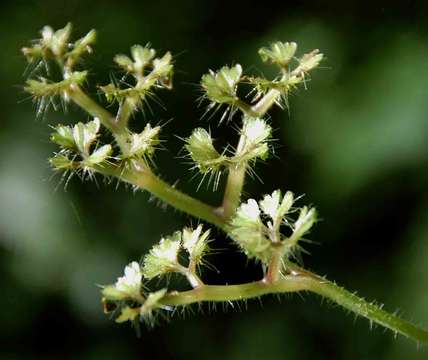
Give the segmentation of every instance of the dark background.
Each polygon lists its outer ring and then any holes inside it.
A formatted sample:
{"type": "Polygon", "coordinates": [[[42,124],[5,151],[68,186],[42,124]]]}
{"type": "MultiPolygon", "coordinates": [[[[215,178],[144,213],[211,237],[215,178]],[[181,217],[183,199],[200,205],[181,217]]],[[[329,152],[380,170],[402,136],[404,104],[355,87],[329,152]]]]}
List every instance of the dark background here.
{"type": "MultiPolygon", "coordinates": [[[[190,1],[17,1],[1,4],[0,25],[1,126],[0,131],[0,359],[138,359],[151,358],[174,359],[427,359],[427,353],[412,342],[375,326],[371,331],[368,323],[309,294],[249,301],[247,310],[229,307],[179,316],[150,330],[143,327],[140,339],[128,325],[116,325],[102,314],[98,285],[113,282],[129,261],[140,258],[160,237],[196,220],[148,201],[150,195],[121,187],[72,180],[65,191],[58,178],[53,178],[46,160],[56,148],[48,142],[49,123],[88,120],[86,115],[72,107],[67,114],[50,112],[41,120],[35,120],[34,106],[22,89],[26,64],[19,51],[47,23],[58,29],[71,20],[77,37],[94,27],[99,35],[95,54],[87,62],[93,83],[105,84],[115,69],[111,60],[115,53],[126,53],[132,44],[150,42],[156,49],[176,53],[175,92],[159,94],[167,110],[153,104],[154,114],[138,117],[140,122],[173,120],[162,130],[168,151],[160,151],[155,159],[161,175],[170,182],[179,181],[179,188],[215,204],[221,196],[203,188],[196,194],[199,180],[177,156],[183,144],[177,137],[187,137],[196,126],[210,127],[216,139],[236,141],[230,127],[217,127],[216,119],[199,121],[204,109],[196,106],[199,79],[208,68],[216,69],[225,64],[241,63],[247,73],[270,72],[258,59],[257,48],[275,40],[296,41],[300,44],[299,54],[317,47],[328,56],[322,68],[313,75],[307,91],[300,89],[290,99],[290,112],[272,111],[272,121],[277,141],[276,157],[255,168],[262,181],[248,180],[246,193],[257,198],[277,188],[305,195],[303,202],[316,204],[322,219],[310,236],[316,242],[306,247],[312,255],[303,257],[305,265],[369,299],[374,299],[418,324],[428,327],[428,164],[428,90],[428,41],[427,2],[337,1],[228,2],[190,1]]],[[[213,247],[229,249],[209,259],[222,273],[206,272],[204,278],[213,283],[234,283],[259,277],[261,269],[246,261],[218,231],[213,247]]]]}

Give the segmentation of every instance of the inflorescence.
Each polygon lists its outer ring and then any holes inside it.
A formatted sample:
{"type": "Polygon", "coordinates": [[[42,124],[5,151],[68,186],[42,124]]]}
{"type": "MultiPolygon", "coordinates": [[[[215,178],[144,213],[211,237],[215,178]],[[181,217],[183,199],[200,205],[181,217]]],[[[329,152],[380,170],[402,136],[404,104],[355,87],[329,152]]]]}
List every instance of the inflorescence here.
{"type": "Polygon", "coordinates": [[[174,61],[170,51],[158,56],[150,46],[133,45],[129,56],[121,54],[115,56],[113,60],[123,75],[122,79],[98,87],[109,108],[118,110],[113,114],[90,97],[85,89],[88,79],[88,70],[84,68],[83,58],[92,53],[97,33],[93,30],[75,42],[71,40],[72,25],[68,24],[63,28],[55,31],[48,25],[41,30],[41,38],[22,50],[32,70],[24,88],[35,100],[40,114],[52,105],[55,110],[59,101],[64,104],[73,103],[87,112],[92,119],[87,122],[77,122],[74,126],[60,125],[54,126],[51,140],[60,148],[49,161],[54,170],[68,177],[77,174],[84,179],[99,174],[125,182],[139,189],[148,191],[171,206],[221,229],[233,240],[247,257],[261,263],[264,271],[263,278],[252,283],[236,285],[209,285],[204,283],[200,269],[207,265],[205,255],[209,252],[210,230],[200,224],[194,228],[187,227],[161,239],[143,258],[141,263],[134,261],[125,267],[124,274],[114,284],[102,286],[102,298],[106,311],[112,314],[117,322],[131,321],[137,324],[141,319],[152,325],[155,314],[193,303],[240,300],[268,294],[308,290],[330,299],[350,310],[395,331],[428,343],[428,333],[371,304],[328,281],[299,267],[296,262],[302,242],[316,221],[316,210],[312,207],[297,205],[293,192],[276,190],[258,201],[251,199],[241,200],[246,175],[252,172],[256,161],[267,160],[272,152],[272,130],[267,113],[274,106],[287,107],[289,94],[307,80],[323,59],[323,54],[316,49],[297,58],[297,44],[293,42],[275,42],[258,50],[262,61],[277,67],[278,73],[273,79],[246,75],[241,65],[225,66],[202,76],[201,89],[209,111],[225,109],[219,121],[237,130],[238,143],[218,150],[210,132],[201,127],[195,128],[184,141],[184,148],[192,162],[192,168],[214,180],[214,190],[226,174],[223,202],[218,206],[211,206],[183,193],[157,176],[153,164],[155,151],[158,146],[161,127],[145,123],[141,132],[134,132],[129,125],[130,119],[143,111],[147,103],[159,90],[173,90],[174,61]],[[190,290],[178,291],[168,288],[168,282],[160,288],[151,289],[154,279],[160,280],[173,273],[185,278],[190,290]],[[243,84],[250,87],[250,101],[242,98],[238,89],[243,84]],[[60,79],[54,80],[50,70],[55,66],[59,69],[60,79]],[[109,137],[100,136],[107,131],[113,140],[109,143],[105,143],[109,137]]]}

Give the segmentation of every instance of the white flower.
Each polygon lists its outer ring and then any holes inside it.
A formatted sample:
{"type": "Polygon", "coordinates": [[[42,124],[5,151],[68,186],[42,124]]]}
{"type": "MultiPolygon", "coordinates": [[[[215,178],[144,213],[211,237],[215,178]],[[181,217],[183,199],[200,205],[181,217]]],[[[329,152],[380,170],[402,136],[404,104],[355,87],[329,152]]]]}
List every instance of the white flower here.
{"type": "Polygon", "coordinates": [[[204,253],[207,249],[207,241],[211,230],[208,230],[203,233],[202,232],[203,227],[200,224],[196,229],[188,228],[184,228],[182,232],[182,244],[184,248],[188,251],[191,261],[192,260],[197,264],[201,262],[202,257],[204,253]]]}
{"type": "Polygon", "coordinates": [[[271,132],[271,127],[262,119],[257,118],[247,121],[244,126],[243,132],[247,139],[251,143],[260,143],[266,140],[270,136],[271,132]]]}
{"type": "Polygon", "coordinates": [[[123,277],[119,277],[115,285],[115,288],[120,291],[126,293],[138,292],[139,294],[142,278],[142,273],[139,265],[135,260],[125,267],[125,268],[123,277]]]}
{"type": "Polygon", "coordinates": [[[264,199],[259,202],[260,207],[263,211],[264,213],[268,215],[274,220],[276,219],[278,214],[278,210],[281,194],[279,190],[277,190],[272,193],[272,195],[265,195],[264,199]]]}
{"type": "Polygon", "coordinates": [[[158,246],[153,247],[152,252],[153,255],[160,259],[168,261],[172,263],[176,263],[177,262],[177,258],[180,247],[180,241],[171,241],[170,239],[166,239],[162,238],[158,246]]]}
{"type": "Polygon", "coordinates": [[[238,210],[238,216],[247,220],[252,221],[256,221],[258,220],[260,215],[260,211],[259,207],[257,203],[254,199],[250,199],[245,203],[241,204],[241,205],[238,210]]]}

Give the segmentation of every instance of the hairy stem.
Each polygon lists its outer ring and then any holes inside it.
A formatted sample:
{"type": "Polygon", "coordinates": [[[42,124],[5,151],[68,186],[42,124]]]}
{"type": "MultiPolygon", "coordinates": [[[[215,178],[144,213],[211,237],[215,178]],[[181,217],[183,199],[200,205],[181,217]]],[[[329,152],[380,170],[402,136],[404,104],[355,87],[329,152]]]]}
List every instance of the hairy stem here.
{"type": "Polygon", "coordinates": [[[239,285],[203,285],[192,290],[181,292],[172,292],[165,296],[160,302],[163,305],[176,306],[209,301],[214,302],[218,302],[243,300],[258,297],[267,294],[273,294],[306,291],[313,292],[357,314],[366,318],[372,322],[379,324],[391,330],[395,333],[399,333],[422,343],[428,344],[428,332],[396,316],[385,311],[380,307],[363,299],[331,282],[325,279],[304,270],[293,270],[289,274],[282,277],[274,282],[270,283],[263,280],[239,285]]]}
{"type": "Polygon", "coordinates": [[[127,127],[130,118],[134,112],[137,106],[138,100],[132,97],[127,97],[127,98],[123,100],[119,107],[118,112],[116,116],[116,122],[119,126],[124,128],[127,127]]]}
{"type": "Polygon", "coordinates": [[[242,191],[244,184],[247,167],[247,163],[237,165],[233,164],[229,166],[229,171],[222,205],[223,211],[223,215],[225,219],[230,219],[235,212],[240,203],[242,191]]]}
{"type": "Polygon", "coordinates": [[[67,94],[71,100],[93,117],[99,118],[100,122],[116,136],[119,135],[123,135],[126,131],[126,129],[118,125],[113,115],[88,96],[78,85],[74,84],[67,90],[67,94]]]}
{"type": "Polygon", "coordinates": [[[227,225],[221,217],[216,213],[216,209],[184,193],[167,183],[151,172],[149,168],[140,162],[136,167],[128,168],[120,167],[112,164],[94,167],[94,170],[104,175],[117,177],[119,179],[151,193],[174,208],[200,219],[204,220],[226,231],[227,231],[227,225]]]}
{"type": "Polygon", "coordinates": [[[276,251],[278,252],[274,252],[270,260],[268,265],[268,269],[264,279],[267,283],[272,283],[276,282],[279,278],[281,273],[282,259],[282,252],[276,251]]]}

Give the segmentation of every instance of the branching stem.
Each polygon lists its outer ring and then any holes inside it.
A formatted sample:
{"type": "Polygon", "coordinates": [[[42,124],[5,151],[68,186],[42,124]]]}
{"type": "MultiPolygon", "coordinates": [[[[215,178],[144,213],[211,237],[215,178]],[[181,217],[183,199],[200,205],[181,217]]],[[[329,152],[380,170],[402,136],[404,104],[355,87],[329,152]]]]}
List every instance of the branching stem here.
{"type": "MultiPolygon", "coordinates": [[[[247,162],[236,165],[237,164],[233,164],[229,165],[227,182],[222,205],[223,211],[223,215],[225,219],[230,219],[235,212],[240,203],[241,195],[244,184],[245,177],[247,169],[247,162]]],[[[241,135],[241,139],[244,137],[241,135]]]]}
{"type": "Polygon", "coordinates": [[[174,208],[200,219],[204,220],[217,226],[227,232],[227,225],[221,216],[217,214],[216,209],[180,191],[173,186],[167,183],[154,174],[149,168],[140,162],[137,167],[127,168],[120,167],[112,164],[93,167],[95,171],[107,176],[113,176],[119,179],[135,186],[143,190],[146,190],[174,208]]]}
{"type": "Polygon", "coordinates": [[[428,344],[428,332],[383,310],[381,307],[369,302],[342,288],[334,283],[302,269],[294,269],[288,274],[271,283],[264,280],[238,285],[203,285],[192,290],[181,292],[172,292],[165,296],[160,302],[161,305],[177,306],[203,302],[222,302],[243,300],[258,297],[267,294],[278,294],[305,291],[309,291],[315,293],[336,303],[342,307],[385,327],[392,331],[414,339],[419,342],[428,344]]]}

